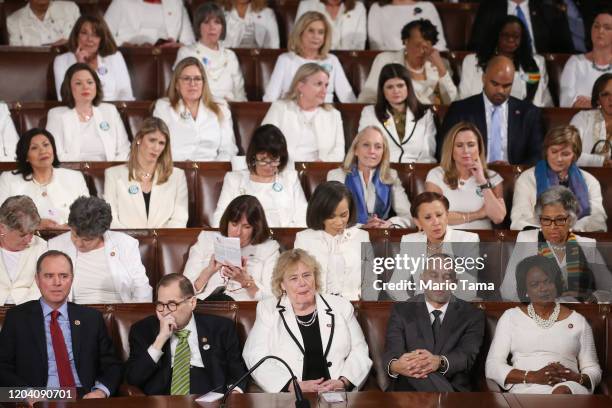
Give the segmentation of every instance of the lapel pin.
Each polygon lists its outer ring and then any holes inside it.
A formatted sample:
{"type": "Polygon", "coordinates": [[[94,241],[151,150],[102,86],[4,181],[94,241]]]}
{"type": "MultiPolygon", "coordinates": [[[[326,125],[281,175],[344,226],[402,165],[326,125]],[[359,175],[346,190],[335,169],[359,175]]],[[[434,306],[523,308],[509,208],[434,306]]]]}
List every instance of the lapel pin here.
{"type": "Polygon", "coordinates": [[[109,254],[113,257],[115,256],[115,251],[113,251],[109,254]]]}
{"type": "Polygon", "coordinates": [[[79,321],[81,320],[75,320],[74,323],[76,326],[79,326],[81,322],[79,321]]]}
{"type": "Polygon", "coordinates": [[[128,189],[129,194],[131,194],[133,195],[138,193],[139,191],[139,187],[136,185],[130,185],[128,189]]]}
{"type": "Polygon", "coordinates": [[[205,350],[209,350],[211,346],[208,344],[204,344],[202,348],[205,350]]]}
{"type": "Polygon", "coordinates": [[[571,324],[568,324],[568,328],[572,329],[573,328],[573,324],[569,323],[571,324]]]}
{"type": "Polygon", "coordinates": [[[202,339],[201,339],[203,343],[207,343],[208,341],[207,337],[202,337],[202,339]]]}
{"type": "Polygon", "coordinates": [[[106,121],[102,121],[99,126],[102,131],[108,131],[110,129],[110,125],[106,121]]]}
{"type": "Polygon", "coordinates": [[[331,325],[333,324],[329,323],[328,322],[327,327],[331,328],[333,326],[331,325]]]}

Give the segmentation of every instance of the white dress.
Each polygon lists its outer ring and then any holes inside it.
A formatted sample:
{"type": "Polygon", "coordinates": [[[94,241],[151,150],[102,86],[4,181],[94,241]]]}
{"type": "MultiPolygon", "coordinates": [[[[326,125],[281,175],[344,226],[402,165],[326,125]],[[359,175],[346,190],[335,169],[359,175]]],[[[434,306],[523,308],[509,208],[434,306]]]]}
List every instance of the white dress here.
{"type": "Polygon", "coordinates": [[[447,51],[447,46],[445,36],[441,21],[438,13],[434,5],[429,1],[420,1],[411,5],[397,5],[389,4],[381,7],[378,2],[374,3],[370,8],[368,18],[368,33],[370,49],[379,50],[398,50],[403,48],[401,36],[401,31],[404,26],[412,21],[420,19],[427,19],[437,28],[438,34],[438,40],[434,47],[440,51],[447,51]]]}
{"type": "Polygon", "coordinates": [[[17,142],[19,138],[12,120],[10,112],[7,105],[0,101],[0,162],[11,162],[15,161],[16,154],[15,151],[17,142]]]}
{"type": "Polygon", "coordinates": [[[606,141],[606,125],[604,117],[599,109],[581,111],[575,114],[570,123],[576,127],[579,131],[582,143],[582,153],[577,162],[578,166],[591,167],[602,167],[606,156],[601,154],[591,153],[593,148],[597,143],[597,149],[603,149],[606,144],[597,142],[606,141]]]}
{"type": "Polygon", "coordinates": [[[296,72],[301,65],[308,63],[316,63],[322,66],[329,74],[329,82],[325,102],[329,103],[333,102],[334,92],[341,103],[351,103],[357,100],[340,62],[336,56],[332,54],[328,54],[326,58],[321,60],[310,60],[302,57],[293,52],[286,52],[279,56],[267,86],[263,97],[263,101],[268,102],[273,102],[284,97],[288,91],[296,72]]]}
{"type": "Polygon", "coordinates": [[[564,67],[561,77],[560,82],[561,87],[560,92],[560,107],[571,107],[575,101],[577,96],[585,96],[590,98],[592,94],[592,90],[595,80],[605,73],[612,73],[612,64],[610,64],[606,70],[599,70],[594,68],[593,63],[586,58],[584,54],[572,55],[568,60],[564,67]]]}
{"type": "MultiPolygon", "coordinates": [[[[484,199],[473,176],[463,181],[463,184],[459,183],[456,190],[451,189],[444,181],[444,170],[440,167],[434,167],[427,175],[426,181],[435,184],[442,190],[442,194],[448,199],[450,206],[449,211],[464,212],[474,212],[480,210],[484,204],[484,199]]],[[[492,229],[493,226],[490,218],[475,220],[465,224],[452,225],[456,229],[492,229]]],[[[494,187],[500,184],[503,180],[499,174],[493,171],[489,170],[489,180],[494,187]]]]}
{"type": "Polygon", "coordinates": [[[547,329],[540,328],[533,320],[518,307],[514,307],[505,311],[497,323],[495,334],[490,347],[486,362],[486,377],[493,380],[506,390],[513,393],[549,394],[557,387],[565,385],[575,394],[588,394],[593,392],[593,388],[601,381],[601,369],[599,365],[591,327],[582,315],[574,311],[565,319],[558,321],[551,327],[547,329]],[[506,377],[512,369],[536,371],[553,362],[558,362],[572,371],[588,375],[592,386],[590,390],[574,381],[565,381],[552,386],[540,384],[505,384],[506,377]],[[507,364],[507,357],[512,354],[511,365],[507,364]]]}
{"type": "Polygon", "coordinates": [[[234,102],[242,102],[247,100],[244,85],[244,80],[237,56],[232,50],[222,47],[216,50],[207,47],[200,42],[179,48],[174,68],[183,59],[189,57],[194,57],[200,61],[205,69],[209,87],[211,92],[216,99],[222,99],[234,102]]]}
{"type": "Polygon", "coordinates": [[[226,34],[225,38],[222,42],[224,47],[231,48],[279,48],[280,44],[278,24],[273,10],[267,6],[258,11],[253,11],[249,3],[244,19],[240,17],[235,7],[229,11],[225,11],[226,27],[226,34]]]}
{"type": "Polygon", "coordinates": [[[69,1],[51,1],[42,22],[37,18],[30,7],[29,3],[12,14],[7,18],[6,24],[9,36],[9,44],[12,46],[38,46],[49,45],[61,39],[68,39],[73,27],[80,15],[80,11],[75,2],[69,1]]]}

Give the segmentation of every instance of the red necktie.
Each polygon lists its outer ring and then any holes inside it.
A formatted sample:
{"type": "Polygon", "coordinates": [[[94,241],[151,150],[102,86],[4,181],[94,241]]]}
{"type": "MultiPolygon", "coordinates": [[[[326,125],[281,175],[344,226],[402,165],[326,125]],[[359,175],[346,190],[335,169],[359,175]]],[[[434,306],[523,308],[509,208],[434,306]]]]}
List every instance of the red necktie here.
{"type": "Polygon", "coordinates": [[[51,317],[50,329],[52,344],[55,356],[59,381],[61,387],[75,387],[75,382],[69,361],[67,349],[63,334],[57,320],[59,313],[57,310],[52,310],[51,317]]]}

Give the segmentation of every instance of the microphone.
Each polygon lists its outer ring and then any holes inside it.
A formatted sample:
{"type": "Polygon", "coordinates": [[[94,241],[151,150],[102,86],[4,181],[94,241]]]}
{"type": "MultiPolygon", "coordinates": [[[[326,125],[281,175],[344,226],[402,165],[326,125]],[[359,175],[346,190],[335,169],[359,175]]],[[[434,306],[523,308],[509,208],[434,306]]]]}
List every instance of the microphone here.
{"type": "Polygon", "coordinates": [[[296,397],[295,406],[297,408],[310,408],[310,404],[309,400],[304,398],[296,377],[288,364],[282,359],[273,355],[269,355],[262,358],[254,365],[241,377],[233,384],[230,384],[221,401],[220,408],[225,408],[225,404],[227,399],[236,386],[259,367],[264,362],[269,359],[273,359],[282,363],[287,369],[291,375],[291,379],[296,397]]]}

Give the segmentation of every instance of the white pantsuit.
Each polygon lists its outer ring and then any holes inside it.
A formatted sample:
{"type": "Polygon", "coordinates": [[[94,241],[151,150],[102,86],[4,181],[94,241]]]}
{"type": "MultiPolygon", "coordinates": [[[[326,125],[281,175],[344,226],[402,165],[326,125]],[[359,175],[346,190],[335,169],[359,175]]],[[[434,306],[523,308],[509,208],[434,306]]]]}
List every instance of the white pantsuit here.
{"type": "Polygon", "coordinates": [[[11,162],[15,161],[16,153],[15,151],[17,142],[19,138],[12,120],[8,106],[4,103],[0,101],[0,162],[11,162]]]}
{"type": "Polygon", "coordinates": [[[253,11],[249,3],[244,19],[240,18],[236,9],[234,7],[229,11],[225,11],[226,27],[226,36],[222,43],[224,47],[233,48],[240,48],[241,43],[247,29],[247,25],[252,23],[254,26],[254,38],[257,48],[268,48],[275,49],[280,47],[279,32],[277,20],[273,10],[269,7],[265,7],[258,11],[253,11]]]}
{"type": "Polygon", "coordinates": [[[30,243],[26,249],[20,251],[17,268],[14,272],[15,278],[11,280],[5,264],[0,257],[0,305],[4,305],[10,298],[15,305],[19,304],[40,298],[40,292],[35,282],[36,264],[39,256],[47,250],[47,242],[38,236],[34,235],[30,243]]]}
{"type": "Polygon", "coordinates": [[[37,18],[31,9],[29,3],[12,14],[7,19],[6,23],[9,36],[9,44],[12,46],[36,46],[49,45],[63,39],[68,39],[73,27],[80,15],[80,12],[75,2],[69,1],[51,1],[44,17],[42,21],[37,18]]]}
{"type": "Polygon", "coordinates": [[[605,147],[605,142],[607,138],[606,122],[600,109],[578,111],[571,120],[570,124],[576,127],[579,131],[582,144],[582,152],[577,161],[578,166],[602,167],[607,156],[602,154],[592,153],[593,148],[597,145],[596,151],[602,151],[605,147]]]}

